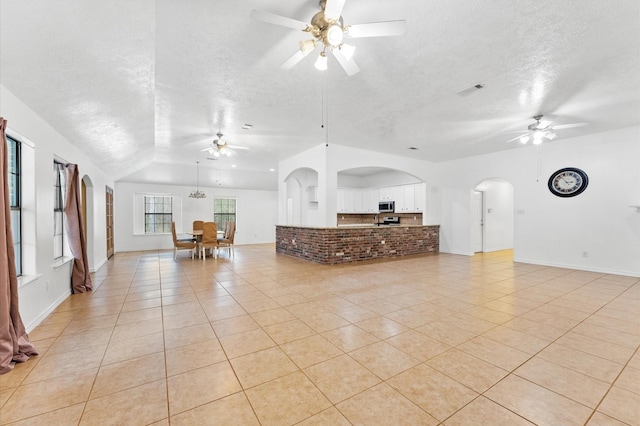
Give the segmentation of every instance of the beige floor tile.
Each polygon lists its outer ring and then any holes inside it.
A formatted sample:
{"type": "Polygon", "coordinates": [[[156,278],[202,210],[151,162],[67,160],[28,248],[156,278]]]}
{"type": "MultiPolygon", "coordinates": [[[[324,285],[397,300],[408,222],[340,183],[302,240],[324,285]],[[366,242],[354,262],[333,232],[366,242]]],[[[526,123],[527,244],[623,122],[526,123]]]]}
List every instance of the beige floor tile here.
{"type": "Polygon", "coordinates": [[[420,361],[425,361],[433,357],[450,349],[450,346],[416,331],[412,330],[408,331],[384,340],[388,343],[420,361]]]}
{"type": "Polygon", "coordinates": [[[399,334],[410,329],[408,327],[383,316],[378,316],[357,323],[356,325],[366,331],[380,339],[385,339],[399,334]]]}
{"type": "Polygon", "coordinates": [[[506,376],[508,372],[482,360],[466,353],[456,349],[452,349],[427,361],[426,364],[450,377],[477,392],[482,393],[506,376]]]}
{"type": "Polygon", "coordinates": [[[44,425],[67,426],[75,426],[79,424],[85,405],[84,403],[74,405],[47,413],[16,422],[11,424],[13,426],[37,426],[44,425]]]}
{"type": "Polygon", "coordinates": [[[348,355],[342,355],[312,366],[305,369],[304,372],[311,380],[330,401],[335,404],[353,396],[377,384],[381,381],[378,377],[362,366],[348,355]]]}
{"type": "Polygon", "coordinates": [[[310,417],[302,422],[298,423],[298,426],[323,426],[327,425],[338,426],[351,426],[351,423],[334,407],[330,408],[310,417]]]}
{"type": "Polygon", "coordinates": [[[264,299],[255,300],[244,302],[240,302],[240,304],[248,314],[274,309],[280,307],[276,302],[269,298],[262,298],[264,299]]]}
{"type": "Polygon", "coordinates": [[[80,425],[113,425],[136,424],[148,424],[168,417],[167,408],[167,393],[165,380],[160,380],[129,389],[89,401],[85,408],[80,425]]]}
{"type": "Polygon", "coordinates": [[[224,337],[219,339],[222,346],[226,354],[229,359],[266,349],[277,345],[262,329],[256,329],[224,337]]]}
{"type": "Polygon", "coordinates": [[[180,426],[205,425],[214,423],[221,425],[254,425],[258,426],[260,424],[253,411],[251,406],[243,392],[239,392],[229,396],[178,414],[171,417],[171,425],[180,426]]]}
{"type": "Polygon", "coordinates": [[[419,363],[420,361],[412,357],[404,352],[385,342],[380,341],[351,352],[348,354],[366,368],[384,380],[396,375],[411,368],[419,363]]]}
{"type": "Polygon", "coordinates": [[[282,344],[306,337],[315,334],[314,330],[313,330],[301,321],[297,319],[264,327],[264,331],[278,344],[282,344]]]}
{"type": "Polygon", "coordinates": [[[163,322],[162,318],[124,324],[116,327],[113,329],[104,329],[111,333],[112,331],[111,340],[117,340],[130,339],[144,336],[152,334],[161,333],[163,330],[163,322]]]}
{"type": "Polygon", "coordinates": [[[571,369],[594,378],[608,383],[612,383],[622,369],[623,365],[578,350],[555,343],[542,350],[537,356],[541,358],[554,363],[571,369]]]}
{"type": "Polygon", "coordinates": [[[456,326],[451,323],[443,321],[437,321],[435,322],[429,323],[418,328],[416,330],[426,335],[451,346],[456,346],[475,337],[476,333],[471,333],[456,326]]]}
{"type": "Polygon", "coordinates": [[[534,423],[540,425],[583,425],[591,414],[592,410],[587,407],[517,376],[510,375],[485,393],[486,397],[534,423]]]}
{"type": "Polygon", "coordinates": [[[164,343],[163,333],[160,332],[140,337],[119,340],[110,342],[102,361],[102,365],[110,364],[159,352],[164,350],[164,343]]]}
{"type": "Polygon", "coordinates": [[[356,323],[361,321],[375,317],[379,314],[376,313],[359,306],[355,305],[353,306],[347,307],[339,309],[334,312],[335,313],[346,320],[352,323],[356,323]]]}
{"type": "Polygon", "coordinates": [[[220,338],[247,331],[255,330],[260,327],[250,315],[243,315],[221,320],[210,322],[218,338],[220,338]]]}
{"type": "Polygon", "coordinates": [[[204,312],[199,302],[188,302],[185,303],[170,305],[162,307],[162,314],[163,318],[164,318],[176,315],[193,313],[200,312],[204,312]]]}
{"type": "Polygon", "coordinates": [[[610,343],[630,348],[635,350],[640,344],[640,335],[627,333],[588,323],[581,323],[572,330],[576,333],[581,334],[601,340],[610,343]]]}
{"type": "Polygon", "coordinates": [[[532,423],[509,410],[482,396],[480,396],[453,415],[444,422],[444,426],[476,426],[480,425],[503,426],[532,426],[532,423]]]}
{"type": "Polygon", "coordinates": [[[82,403],[87,400],[92,385],[98,369],[67,375],[27,385],[23,385],[16,389],[2,408],[2,415],[0,419],[0,425],[50,412],[77,404],[82,403]]]}
{"type": "Polygon", "coordinates": [[[628,426],[627,424],[619,421],[599,412],[593,413],[593,415],[589,421],[588,420],[587,426],[628,426]]]}
{"type": "Polygon", "coordinates": [[[539,358],[535,357],[521,367],[516,370],[514,374],[519,376],[591,408],[595,408],[599,403],[609,388],[609,384],[570,369],[539,358]]]}
{"type": "Polygon", "coordinates": [[[321,333],[330,330],[345,326],[350,324],[350,322],[335,314],[331,312],[323,312],[323,313],[307,316],[309,317],[302,317],[301,320],[316,332],[321,333]]]}
{"type": "Polygon", "coordinates": [[[438,420],[442,421],[478,396],[479,394],[423,363],[388,380],[387,383],[414,403],[438,420]]]}
{"type": "Polygon", "coordinates": [[[187,313],[168,316],[164,316],[162,321],[164,330],[172,330],[208,323],[209,321],[207,317],[202,310],[198,310],[191,313],[187,313]]]}
{"type": "Polygon", "coordinates": [[[95,399],[103,396],[139,386],[148,383],[160,380],[166,377],[164,353],[160,352],[154,354],[117,363],[104,366],[100,368],[90,395],[90,399],[95,399]]]}
{"type": "Polygon", "coordinates": [[[615,386],[622,388],[639,395],[638,400],[640,404],[640,370],[627,366],[623,371],[616,381],[615,386]]]}
{"type": "Polygon", "coordinates": [[[0,375],[0,392],[6,389],[14,389],[19,386],[35,367],[37,365],[41,358],[40,356],[30,357],[28,361],[14,364],[14,368],[8,373],[0,375]]]}
{"type": "Polygon", "coordinates": [[[89,347],[63,353],[51,355],[48,354],[42,357],[23,382],[23,384],[28,384],[63,376],[88,370],[94,370],[99,367],[106,348],[106,344],[89,347]]]}
{"type": "Polygon", "coordinates": [[[342,327],[322,333],[321,335],[343,351],[348,352],[375,342],[379,340],[378,338],[355,325],[347,325],[349,326],[342,327]]]}
{"type": "Polygon", "coordinates": [[[524,318],[518,317],[504,324],[507,327],[523,333],[528,334],[543,340],[550,341],[554,341],[568,331],[568,330],[557,328],[550,325],[540,323],[524,318]]]}
{"type": "Polygon", "coordinates": [[[193,326],[170,330],[166,330],[164,334],[164,344],[166,349],[171,349],[196,343],[202,343],[207,341],[216,339],[215,334],[209,322],[193,326]]]}
{"type": "Polygon", "coordinates": [[[570,332],[564,335],[555,342],[564,346],[579,350],[621,364],[625,364],[629,360],[633,353],[634,349],[618,345],[570,331],[570,332]]]}
{"type": "Polygon", "coordinates": [[[467,341],[456,348],[476,357],[510,372],[521,365],[529,359],[531,355],[501,343],[480,336],[467,341]]]}
{"type": "Polygon", "coordinates": [[[155,307],[153,308],[145,309],[126,312],[122,312],[119,316],[116,325],[121,325],[155,319],[160,319],[162,316],[162,307],[155,307]]]}
{"type": "Polygon", "coordinates": [[[313,335],[308,337],[300,339],[281,345],[281,349],[297,364],[299,368],[305,368],[319,363],[343,354],[343,351],[338,348],[325,338],[319,335],[313,335]]]}
{"type": "Polygon", "coordinates": [[[505,326],[500,326],[482,334],[482,337],[495,341],[529,354],[535,354],[550,344],[551,342],[513,329],[505,326]]]}
{"type": "Polygon", "coordinates": [[[191,370],[184,373],[169,377],[167,380],[169,403],[169,412],[171,416],[183,412],[219,399],[240,391],[241,387],[230,364],[225,361],[195,370],[191,370]]]}
{"type": "Polygon", "coordinates": [[[330,407],[332,405],[302,372],[297,372],[247,390],[246,394],[262,425],[276,425],[293,424],[308,418],[330,407]]]}
{"type": "MultiPolygon", "coordinates": [[[[113,332],[113,329],[107,328],[89,332],[59,337],[55,341],[49,348],[47,351],[47,355],[61,354],[77,350],[81,348],[86,348],[95,346],[97,347],[108,344],[113,332]]],[[[38,342],[36,348],[42,357],[41,346],[38,342]]]]}
{"type": "Polygon", "coordinates": [[[221,362],[226,360],[226,356],[218,340],[216,339],[197,343],[166,350],[166,362],[167,376],[171,376],[221,362]]]}
{"type": "Polygon", "coordinates": [[[247,311],[240,305],[236,303],[227,305],[219,306],[209,306],[203,307],[205,313],[210,321],[216,321],[229,318],[236,317],[242,315],[246,315],[247,311]]]}
{"type": "Polygon", "coordinates": [[[298,368],[280,348],[270,348],[265,350],[252,353],[239,357],[233,358],[230,362],[243,388],[246,389],[256,386],[299,370],[298,368]]]}
{"type": "Polygon", "coordinates": [[[615,419],[631,425],[636,425],[640,424],[640,395],[614,385],[609,392],[598,409],[598,411],[606,415],[615,419]]]}
{"type": "Polygon", "coordinates": [[[336,406],[344,416],[353,424],[360,425],[437,425],[438,421],[410,401],[408,399],[385,383],[382,383],[345,401],[336,406]]]}
{"type": "Polygon", "coordinates": [[[251,316],[260,326],[264,327],[275,324],[290,321],[296,319],[296,317],[284,308],[280,307],[279,308],[267,310],[262,311],[251,314],[251,316]]]}

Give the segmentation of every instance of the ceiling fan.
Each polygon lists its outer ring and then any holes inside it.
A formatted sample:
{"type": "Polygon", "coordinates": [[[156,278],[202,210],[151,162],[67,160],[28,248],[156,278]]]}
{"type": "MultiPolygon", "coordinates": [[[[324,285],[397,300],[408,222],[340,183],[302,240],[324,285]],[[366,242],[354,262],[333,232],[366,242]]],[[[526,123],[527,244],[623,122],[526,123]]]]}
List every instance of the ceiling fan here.
{"type": "Polygon", "coordinates": [[[540,114],[532,117],[536,122],[529,125],[526,131],[518,131],[519,133],[524,132],[524,134],[511,139],[505,142],[508,143],[518,140],[523,144],[526,144],[530,139],[534,145],[538,145],[542,143],[544,139],[553,140],[557,135],[554,130],[582,127],[586,126],[590,123],[585,122],[559,125],[552,125],[553,121],[542,120],[543,116],[544,115],[540,114]]]}
{"type": "Polygon", "coordinates": [[[228,156],[232,154],[234,150],[249,150],[248,147],[234,145],[230,145],[226,140],[222,139],[223,135],[221,132],[216,133],[217,139],[214,139],[209,147],[203,149],[200,151],[206,151],[210,154],[217,158],[221,156],[228,156]]]}
{"type": "Polygon", "coordinates": [[[322,44],[322,49],[315,63],[315,67],[320,70],[327,70],[327,51],[331,52],[349,77],[361,71],[352,56],[356,47],[344,43],[345,38],[354,38],[388,36],[396,36],[405,34],[405,20],[400,20],[350,25],[344,25],[341,14],[346,0],[320,0],[320,10],[311,19],[310,24],[293,19],[254,9],[251,13],[252,18],[265,22],[300,30],[310,34],[313,38],[299,42],[299,50],[280,67],[285,70],[290,69],[299,62],[318,46],[322,44]]]}

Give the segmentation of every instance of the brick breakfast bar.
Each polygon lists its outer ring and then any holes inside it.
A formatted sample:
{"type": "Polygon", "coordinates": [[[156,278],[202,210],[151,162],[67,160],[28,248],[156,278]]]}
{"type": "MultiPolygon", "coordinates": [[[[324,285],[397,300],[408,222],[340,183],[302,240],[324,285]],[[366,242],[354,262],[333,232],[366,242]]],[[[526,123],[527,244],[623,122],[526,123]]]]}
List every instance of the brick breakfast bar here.
{"type": "Polygon", "coordinates": [[[439,249],[439,225],[358,226],[322,227],[312,227],[276,225],[276,252],[300,258],[322,264],[341,264],[361,261],[430,253],[437,253],[439,249]]]}

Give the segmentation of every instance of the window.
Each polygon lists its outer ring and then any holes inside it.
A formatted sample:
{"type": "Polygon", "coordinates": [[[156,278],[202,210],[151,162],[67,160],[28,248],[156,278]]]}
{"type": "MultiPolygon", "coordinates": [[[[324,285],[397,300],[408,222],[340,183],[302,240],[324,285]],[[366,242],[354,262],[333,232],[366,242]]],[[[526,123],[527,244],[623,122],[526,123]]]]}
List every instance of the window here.
{"type": "Polygon", "coordinates": [[[218,230],[224,230],[227,222],[236,222],[236,198],[214,198],[214,221],[216,222],[218,230]]]}
{"type": "Polygon", "coordinates": [[[54,236],[53,240],[54,246],[54,260],[61,259],[64,254],[64,205],[63,190],[64,186],[63,169],[63,164],[58,162],[54,161],[54,236]]]}
{"type": "Polygon", "coordinates": [[[145,234],[170,233],[171,231],[171,224],[173,219],[172,210],[172,196],[145,196],[144,197],[145,221],[145,234]]]}
{"type": "Polygon", "coordinates": [[[11,214],[11,223],[13,240],[15,256],[16,270],[18,276],[22,276],[22,219],[21,196],[21,144],[16,140],[7,136],[8,157],[9,167],[8,175],[9,179],[10,206],[11,214]]]}

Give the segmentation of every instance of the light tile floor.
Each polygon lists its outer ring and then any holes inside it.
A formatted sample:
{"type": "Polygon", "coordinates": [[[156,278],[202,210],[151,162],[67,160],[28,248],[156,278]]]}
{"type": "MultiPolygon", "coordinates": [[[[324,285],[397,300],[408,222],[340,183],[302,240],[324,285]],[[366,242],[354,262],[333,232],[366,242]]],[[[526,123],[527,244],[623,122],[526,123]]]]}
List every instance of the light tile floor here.
{"type": "Polygon", "coordinates": [[[347,266],[323,266],[275,254],[274,245],[236,246],[236,256],[202,262],[183,253],[174,262],[172,252],[118,253],[94,275],[95,292],[68,297],[30,336],[41,354],[0,377],[0,424],[33,425],[206,425],[347,425],[352,424],[377,425],[640,425],[640,280],[636,278],[515,263],[510,250],[467,257],[442,254],[347,266]]]}

